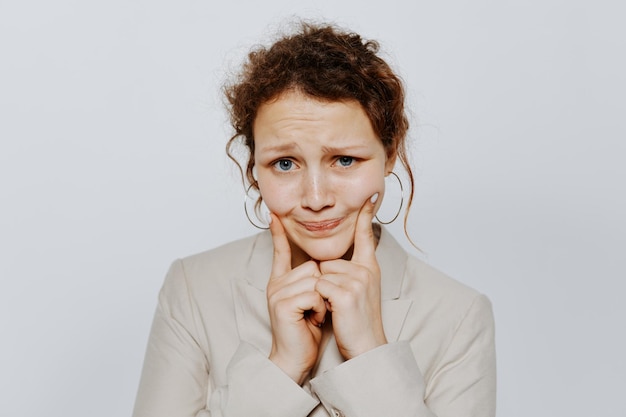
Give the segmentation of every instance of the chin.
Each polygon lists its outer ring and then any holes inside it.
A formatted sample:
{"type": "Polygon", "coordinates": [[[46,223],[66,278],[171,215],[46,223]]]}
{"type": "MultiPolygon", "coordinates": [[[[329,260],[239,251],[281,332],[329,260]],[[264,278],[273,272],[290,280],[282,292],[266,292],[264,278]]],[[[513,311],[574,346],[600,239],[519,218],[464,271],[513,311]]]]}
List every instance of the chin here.
{"type": "Polygon", "coordinates": [[[351,242],[346,243],[342,242],[331,241],[321,241],[311,245],[304,245],[303,250],[313,259],[317,261],[325,261],[339,259],[343,257],[349,250],[352,244],[351,242]]]}

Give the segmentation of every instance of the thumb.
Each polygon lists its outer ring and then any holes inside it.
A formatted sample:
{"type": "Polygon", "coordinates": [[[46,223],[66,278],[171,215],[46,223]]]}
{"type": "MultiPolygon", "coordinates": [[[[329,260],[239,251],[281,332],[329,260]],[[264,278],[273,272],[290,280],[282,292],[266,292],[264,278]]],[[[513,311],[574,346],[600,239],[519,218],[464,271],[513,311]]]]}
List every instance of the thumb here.
{"type": "Polygon", "coordinates": [[[270,229],[274,248],[273,253],[273,259],[271,276],[272,278],[282,276],[289,272],[291,269],[291,248],[286,233],[282,224],[278,218],[273,213],[269,213],[270,229]]]}
{"type": "Polygon", "coordinates": [[[371,261],[375,256],[375,242],[372,224],[372,220],[374,216],[374,209],[376,201],[379,197],[379,193],[375,193],[371,198],[367,199],[361,208],[358,215],[355,230],[354,246],[352,260],[357,263],[366,265],[371,263],[371,261]]]}

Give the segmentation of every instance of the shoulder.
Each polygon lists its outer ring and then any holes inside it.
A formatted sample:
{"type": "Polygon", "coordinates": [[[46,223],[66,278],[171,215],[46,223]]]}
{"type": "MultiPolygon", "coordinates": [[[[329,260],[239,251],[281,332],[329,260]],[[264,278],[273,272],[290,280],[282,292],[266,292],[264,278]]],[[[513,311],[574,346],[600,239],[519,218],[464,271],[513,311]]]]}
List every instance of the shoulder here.
{"type": "Polygon", "coordinates": [[[272,253],[272,244],[267,232],[264,232],[233,241],[209,250],[201,252],[177,259],[172,263],[164,283],[163,292],[187,292],[191,294],[221,292],[229,289],[233,279],[249,279],[251,274],[258,270],[264,270],[259,259],[271,259],[272,253]]]}
{"type": "Polygon", "coordinates": [[[411,254],[404,249],[387,230],[383,228],[377,252],[377,257],[380,265],[383,278],[383,286],[395,288],[390,293],[396,293],[390,298],[412,298],[418,296],[425,296],[432,300],[445,298],[458,301],[464,299],[470,300],[475,298],[479,292],[411,254]]]}
{"type": "Polygon", "coordinates": [[[421,294],[420,298],[425,304],[444,307],[450,311],[458,311],[461,315],[473,308],[486,309],[490,310],[491,305],[487,297],[478,290],[470,286],[427,263],[413,256],[408,256],[404,286],[404,288],[407,294],[421,294]]]}
{"type": "Polygon", "coordinates": [[[193,274],[199,271],[206,271],[207,268],[225,268],[229,269],[236,268],[247,263],[260,239],[262,240],[263,232],[227,243],[212,249],[201,252],[184,257],[179,260],[183,265],[187,274],[193,274]]]}
{"type": "Polygon", "coordinates": [[[419,292],[428,292],[431,298],[447,297],[459,301],[463,299],[470,300],[481,294],[477,290],[452,277],[426,262],[408,254],[405,272],[405,279],[403,283],[403,288],[405,292],[411,294],[419,292]]]}
{"type": "Polygon", "coordinates": [[[437,323],[447,322],[450,326],[455,327],[469,315],[476,315],[480,318],[487,320],[492,316],[491,304],[488,298],[477,290],[452,277],[424,261],[409,253],[393,238],[389,232],[383,229],[379,250],[377,254],[383,275],[383,289],[393,299],[403,299],[412,301],[411,314],[422,318],[437,317],[437,323]]]}
{"type": "Polygon", "coordinates": [[[424,314],[434,314],[440,322],[448,321],[454,328],[465,321],[472,320],[487,324],[493,320],[492,306],[488,297],[476,289],[471,287],[413,256],[409,256],[407,261],[403,291],[405,296],[414,300],[414,308],[424,314]]]}

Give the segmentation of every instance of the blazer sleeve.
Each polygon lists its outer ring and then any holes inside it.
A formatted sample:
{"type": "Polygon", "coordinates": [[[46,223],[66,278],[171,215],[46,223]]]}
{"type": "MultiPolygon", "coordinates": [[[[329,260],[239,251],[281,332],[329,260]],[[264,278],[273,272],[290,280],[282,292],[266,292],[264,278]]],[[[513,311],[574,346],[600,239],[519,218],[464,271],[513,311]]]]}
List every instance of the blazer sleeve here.
{"type": "Polygon", "coordinates": [[[495,362],[494,325],[491,305],[486,297],[478,295],[470,306],[456,330],[452,339],[437,364],[430,380],[425,381],[415,359],[419,354],[418,348],[411,345],[410,340],[387,344],[350,360],[312,380],[312,387],[331,416],[354,417],[376,417],[384,415],[390,417],[495,417],[496,367],[495,362]]]}
{"type": "Polygon", "coordinates": [[[253,346],[245,342],[241,342],[227,369],[228,386],[219,387],[212,396],[210,401],[211,417],[218,411],[225,417],[235,416],[240,417],[307,417],[319,402],[306,392],[264,355],[253,346]]]}
{"type": "Polygon", "coordinates": [[[197,337],[195,317],[185,276],[182,261],[178,260],[172,264],[159,294],[158,302],[149,337],[133,417],[195,417],[199,411],[205,408],[209,381],[209,364],[202,350],[197,337]]]}
{"type": "Polygon", "coordinates": [[[252,416],[293,417],[306,417],[319,402],[306,392],[256,349],[242,341],[228,365],[226,375],[227,384],[216,388],[208,400],[210,365],[198,335],[203,334],[203,329],[197,325],[202,321],[192,297],[182,261],[178,260],[172,264],[159,295],[158,303],[150,334],[133,417],[247,417],[252,416]]]}

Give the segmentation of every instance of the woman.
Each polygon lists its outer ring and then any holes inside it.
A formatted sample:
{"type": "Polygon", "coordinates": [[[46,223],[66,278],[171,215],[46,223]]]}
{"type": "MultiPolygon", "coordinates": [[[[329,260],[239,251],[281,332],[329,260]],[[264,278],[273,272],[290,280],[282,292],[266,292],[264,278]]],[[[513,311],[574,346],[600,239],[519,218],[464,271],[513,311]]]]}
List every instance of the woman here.
{"type": "Polygon", "coordinates": [[[399,160],[413,183],[404,143],[408,126],[404,111],[404,91],[400,80],[377,54],[377,44],[333,27],[303,24],[298,33],[281,38],[270,47],[251,52],[239,78],[225,89],[235,133],[228,146],[229,154],[240,138],[250,152],[244,173],[250,188],[258,191],[269,211],[269,231],[173,263],[162,289],[149,341],[134,416],[275,416],[373,416],[493,416],[495,412],[495,360],[491,306],[486,298],[408,255],[383,227],[373,221],[385,194],[385,180],[399,160]]]}

